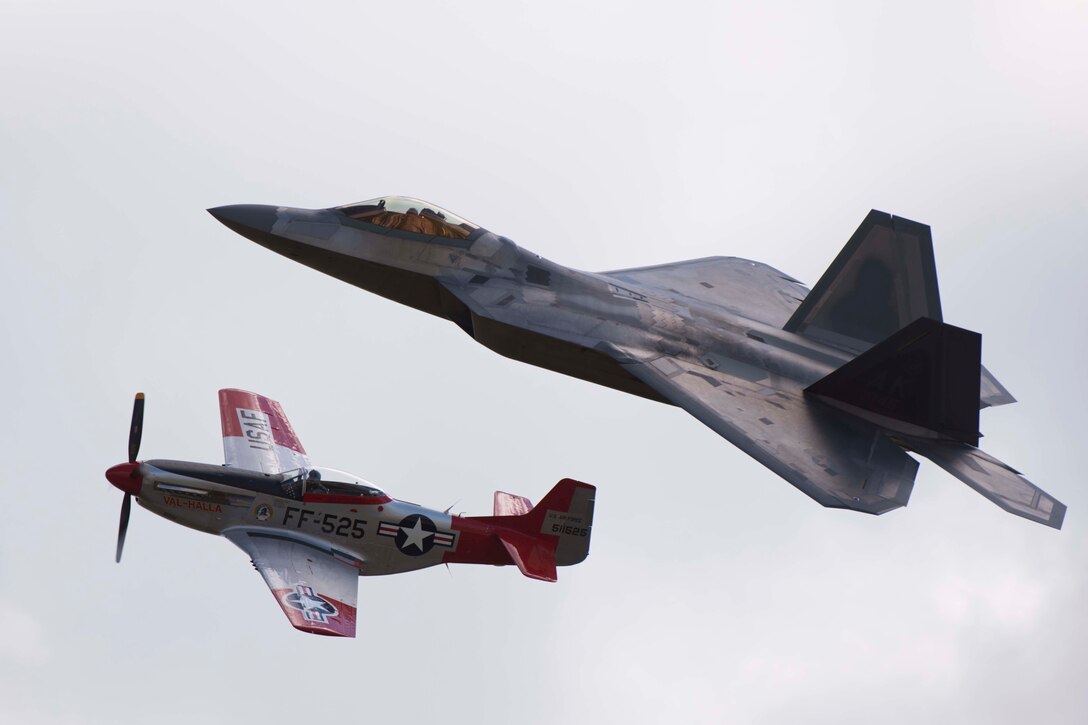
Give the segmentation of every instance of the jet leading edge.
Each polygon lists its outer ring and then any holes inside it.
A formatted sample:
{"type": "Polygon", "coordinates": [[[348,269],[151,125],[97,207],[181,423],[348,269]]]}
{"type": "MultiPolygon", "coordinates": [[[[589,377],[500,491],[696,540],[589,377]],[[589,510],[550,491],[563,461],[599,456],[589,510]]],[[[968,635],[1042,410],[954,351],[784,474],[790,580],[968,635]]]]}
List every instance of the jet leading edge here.
{"type": "Polygon", "coordinates": [[[1060,529],[1066,507],[979,447],[979,409],[1015,401],[981,363],[981,336],[943,322],[929,226],[872,210],[812,290],[767,264],[731,257],[715,257],[600,273],[583,272],[558,265],[435,205],[405,197],[387,197],[340,207],[314,210],[258,205],[223,206],[208,211],[227,227],[269,249],[353,285],[454,322],[477,341],[504,356],[682,408],[824,506],[879,514],[907,504],[919,463],[907,451],[925,456],[1008,512],[1060,529]]]}

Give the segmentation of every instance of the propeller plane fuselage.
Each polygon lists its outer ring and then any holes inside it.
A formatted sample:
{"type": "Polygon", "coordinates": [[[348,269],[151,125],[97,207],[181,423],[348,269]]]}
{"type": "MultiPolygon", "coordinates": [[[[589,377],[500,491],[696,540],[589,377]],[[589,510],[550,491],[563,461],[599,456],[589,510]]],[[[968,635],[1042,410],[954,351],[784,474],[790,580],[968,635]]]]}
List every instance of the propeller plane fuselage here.
{"type": "Polygon", "coordinates": [[[133,472],[140,483],[136,502],[143,508],[176,523],[213,535],[229,535],[235,528],[287,532],[293,540],[309,543],[348,559],[358,566],[360,576],[384,575],[414,570],[457,560],[453,544],[467,530],[470,537],[480,529],[444,513],[394,499],[360,479],[346,474],[336,481],[310,476],[316,469],[297,469],[276,475],[212,465],[169,460],[150,460],[140,463],[133,472]],[[406,520],[411,526],[399,547],[396,536],[382,535],[380,531],[400,532],[406,520]],[[426,535],[412,538],[416,525],[425,527],[426,535]]]}

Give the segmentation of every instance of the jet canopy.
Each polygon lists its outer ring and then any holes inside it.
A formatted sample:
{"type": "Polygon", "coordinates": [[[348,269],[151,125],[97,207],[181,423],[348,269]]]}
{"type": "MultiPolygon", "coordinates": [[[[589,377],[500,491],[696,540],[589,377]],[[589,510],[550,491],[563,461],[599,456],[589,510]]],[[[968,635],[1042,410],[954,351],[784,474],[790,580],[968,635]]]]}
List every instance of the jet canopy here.
{"type": "Polygon", "coordinates": [[[306,494],[328,494],[367,497],[386,496],[383,491],[362,478],[346,472],[331,468],[323,467],[315,467],[303,472],[303,477],[306,494]]]}
{"type": "Polygon", "coordinates": [[[384,227],[393,230],[454,239],[467,239],[479,231],[480,227],[455,214],[425,201],[409,197],[387,196],[361,202],[337,207],[333,209],[355,220],[384,227]]]}

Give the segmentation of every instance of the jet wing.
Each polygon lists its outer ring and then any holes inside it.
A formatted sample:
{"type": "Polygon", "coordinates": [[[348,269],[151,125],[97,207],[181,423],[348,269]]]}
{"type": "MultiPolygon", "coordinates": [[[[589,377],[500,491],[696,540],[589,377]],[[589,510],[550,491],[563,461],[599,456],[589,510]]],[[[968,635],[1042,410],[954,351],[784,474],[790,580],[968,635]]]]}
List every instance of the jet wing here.
{"type": "Polygon", "coordinates": [[[224,452],[226,465],[271,474],[276,474],[291,470],[310,467],[309,458],[279,403],[259,394],[235,389],[224,389],[219,391],[219,396],[224,452]]]}
{"type": "Polygon", "coordinates": [[[824,506],[880,514],[907,504],[919,464],[870,423],[848,421],[797,392],[768,387],[764,384],[667,355],[640,360],[636,354],[610,346],[617,361],[664,398],[686,410],[729,441],[824,506]]]}
{"type": "Polygon", "coordinates": [[[739,258],[718,256],[645,267],[605,272],[600,274],[634,286],[649,287],[667,293],[677,294],[726,309],[741,316],[781,328],[808,294],[808,289],[797,280],[765,264],[739,258]]]}
{"type": "Polygon", "coordinates": [[[328,546],[292,538],[280,532],[264,529],[230,529],[223,535],[245,551],[250,557],[292,625],[302,631],[315,634],[349,637],[355,637],[357,612],[357,593],[360,562],[357,558],[328,546]]]}
{"type": "MultiPolygon", "coordinates": [[[[776,327],[784,327],[809,294],[808,288],[792,277],[768,265],[734,257],[709,257],[667,264],[600,273],[634,287],[647,287],[666,294],[680,295],[722,308],[740,316],[776,327]]],[[[986,368],[982,367],[980,386],[980,407],[997,406],[1017,401],[986,368]]],[[[938,300],[932,303],[939,319],[940,309],[938,300]]],[[[855,351],[866,346],[862,345],[848,348],[855,351]]],[[[932,250],[928,255],[932,266],[932,250]]],[[[934,290],[930,295],[935,299],[937,294],[934,290]]],[[[907,220],[897,220],[901,226],[907,220]]]]}

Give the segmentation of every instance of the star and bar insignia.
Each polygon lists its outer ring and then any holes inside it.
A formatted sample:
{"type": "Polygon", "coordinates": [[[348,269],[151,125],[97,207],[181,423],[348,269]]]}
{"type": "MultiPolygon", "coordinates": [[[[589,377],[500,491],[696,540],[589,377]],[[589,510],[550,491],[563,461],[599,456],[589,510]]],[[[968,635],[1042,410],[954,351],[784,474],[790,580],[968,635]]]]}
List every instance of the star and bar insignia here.
{"type": "Polygon", "coordinates": [[[315,592],[313,588],[303,583],[298,583],[292,592],[287,593],[283,598],[283,602],[288,606],[301,611],[305,620],[320,623],[327,623],[329,617],[337,616],[338,610],[334,605],[323,597],[315,592]]]}
{"type": "Polygon", "coordinates": [[[439,531],[433,521],[424,515],[413,514],[402,519],[399,523],[381,522],[378,528],[378,535],[395,538],[395,543],[401,552],[411,556],[419,556],[429,552],[435,545],[447,548],[452,547],[455,540],[455,533],[439,531]]]}

